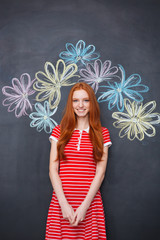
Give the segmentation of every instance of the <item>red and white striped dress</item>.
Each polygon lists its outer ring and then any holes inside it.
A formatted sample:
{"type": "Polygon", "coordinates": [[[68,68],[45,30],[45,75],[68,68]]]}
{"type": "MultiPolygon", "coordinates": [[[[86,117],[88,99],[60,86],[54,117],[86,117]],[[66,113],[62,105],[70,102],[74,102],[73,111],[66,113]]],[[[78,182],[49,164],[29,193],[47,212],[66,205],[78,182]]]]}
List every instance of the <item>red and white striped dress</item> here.
{"type": "MultiPolygon", "coordinates": [[[[96,168],[96,164],[93,157],[93,147],[90,140],[89,135],[89,128],[82,131],[77,129],[75,129],[70,140],[65,148],[65,154],[68,161],[60,161],[59,177],[61,178],[63,190],[67,200],[74,210],[81,204],[88,192],[92,181],[95,175],[96,168]]],[[[100,191],[99,189],[86,213],[85,219],[76,226],[71,226],[68,220],[63,218],[60,206],[54,191],[53,192],[48,214],[46,230],[46,235],[45,240],[57,240],[61,239],[66,240],[72,239],[73,240],[102,240],[106,239],[105,218],[102,199],[100,191]]],[[[102,132],[103,136],[104,144],[109,146],[112,144],[110,138],[109,132],[107,128],[102,127],[102,132]]],[[[53,130],[50,139],[57,141],[60,135],[60,127],[58,124],[53,130]]]]}

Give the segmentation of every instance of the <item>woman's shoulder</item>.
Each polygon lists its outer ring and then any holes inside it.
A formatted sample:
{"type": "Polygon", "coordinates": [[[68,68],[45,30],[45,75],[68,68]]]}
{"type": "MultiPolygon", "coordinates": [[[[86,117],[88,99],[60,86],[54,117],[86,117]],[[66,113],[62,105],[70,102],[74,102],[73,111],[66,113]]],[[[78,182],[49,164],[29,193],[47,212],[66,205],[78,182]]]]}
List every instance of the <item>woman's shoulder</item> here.
{"type": "Polygon", "coordinates": [[[52,140],[58,141],[60,134],[60,125],[56,125],[53,129],[51,134],[49,138],[49,140],[54,139],[52,140]]]}
{"type": "Polygon", "coordinates": [[[101,129],[102,127],[102,133],[105,132],[109,132],[108,128],[107,127],[103,127],[102,125],[101,129]]]}
{"type": "Polygon", "coordinates": [[[53,129],[54,130],[55,129],[60,130],[60,125],[56,125],[53,129]]]}
{"type": "Polygon", "coordinates": [[[102,132],[103,138],[104,146],[106,146],[110,147],[112,144],[110,137],[110,133],[108,129],[109,128],[103,127],[102,128],[102,132]]]}
{"type": "Polygon", "coordinates": [[[55,133],[60,133],[60,125],[57,125],[53,128],[52,133],[52,134],[55,133]]]}

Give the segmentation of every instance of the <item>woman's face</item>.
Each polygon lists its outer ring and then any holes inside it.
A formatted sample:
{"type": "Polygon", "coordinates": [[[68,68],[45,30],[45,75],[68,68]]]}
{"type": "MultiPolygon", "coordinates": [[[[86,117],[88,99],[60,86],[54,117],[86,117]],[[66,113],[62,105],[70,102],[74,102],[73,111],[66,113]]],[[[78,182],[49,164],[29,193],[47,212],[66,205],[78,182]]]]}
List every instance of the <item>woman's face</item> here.
{"type": "Polygon", "coordinates": [[[88,116],[90,108],[90,103],[88,94],[85,90],[81,89],[79,90],[77,90],[73,92],[72,102],[73,102],[72,106],[73,106],[74,111],[78,118],[79,117],[84,117],[88,116]]]}

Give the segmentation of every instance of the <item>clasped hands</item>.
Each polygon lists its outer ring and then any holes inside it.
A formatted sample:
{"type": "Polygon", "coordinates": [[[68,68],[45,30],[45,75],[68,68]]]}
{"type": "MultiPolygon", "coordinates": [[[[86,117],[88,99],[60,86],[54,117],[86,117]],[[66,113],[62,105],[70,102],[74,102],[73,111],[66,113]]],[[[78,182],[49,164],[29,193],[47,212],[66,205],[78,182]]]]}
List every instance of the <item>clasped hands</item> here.
{"type": "Polygon", "coordinates": [[[87,208],[83,202],[82,203],[76,210],[75,212],[74,210],[70,204],[68,203],[67,203],[62,206],[61,205],[62,214],[64,219],[68,219],[71,225],[73,226],[77,226],[79,223],[80,222],[84,220],[86,214],[87,208]]]}

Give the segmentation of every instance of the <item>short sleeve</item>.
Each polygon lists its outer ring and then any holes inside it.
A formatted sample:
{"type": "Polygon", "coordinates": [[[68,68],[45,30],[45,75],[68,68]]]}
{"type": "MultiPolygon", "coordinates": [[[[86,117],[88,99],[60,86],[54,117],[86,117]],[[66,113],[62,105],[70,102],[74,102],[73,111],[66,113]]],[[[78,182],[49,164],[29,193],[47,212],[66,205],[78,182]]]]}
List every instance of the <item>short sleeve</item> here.
{"type": "Polygon", "coordinates": [[[60,134],[60,127],[58,124],[52,131],[51,136],[50,134],[49,140],[51,143],[51,139],[55,140],[57,142],[59,138],[60,134]]]}
{"type": "Polygon", "coordinates": [[[112,144],[110,137],[110,134],[108,129],[104,127],[102,127],[102,132],[103,138],[104,146],[106,146],[110,147],[112,144]]]}

